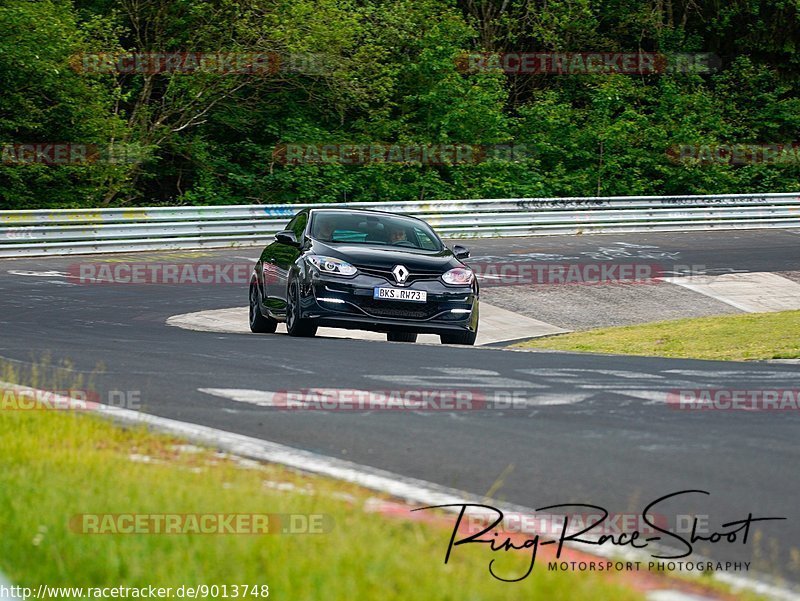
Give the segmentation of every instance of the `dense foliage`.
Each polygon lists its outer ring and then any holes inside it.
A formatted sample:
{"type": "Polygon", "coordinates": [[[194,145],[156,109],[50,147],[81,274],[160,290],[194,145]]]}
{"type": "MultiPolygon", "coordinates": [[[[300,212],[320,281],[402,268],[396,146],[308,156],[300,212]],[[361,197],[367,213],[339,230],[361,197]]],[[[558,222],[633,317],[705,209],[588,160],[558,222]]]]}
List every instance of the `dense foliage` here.
{"type": "Polygon", "coordinates": [[[124,160],[96,160],[83,165],[17,161],[5,151],[0,166],[0,209],[56,207],[382,200],[787,191],[800,189],[800,159],[716,161],[675,158],[680,145],[791,145],[800,139],[800,4],[793,0],[348,0],[0,0],[0,142],[7,148],[34,142],[84,144],[125,149],[124,160]],[[714,72],[516,74],[497,69],[464,69],[464,57],[477,52],[596,52],[713,53],[721,63],[714,72]],[[287,164],[275,150],[286,144],[447,145],[513,148],[521,152],[462,163],[335,162],[287,164]],[[81,57],[124,52],[261,53],[282,61],[267,72],[227,73],[210,68],[189,73],[92,72],[81,57]]]}

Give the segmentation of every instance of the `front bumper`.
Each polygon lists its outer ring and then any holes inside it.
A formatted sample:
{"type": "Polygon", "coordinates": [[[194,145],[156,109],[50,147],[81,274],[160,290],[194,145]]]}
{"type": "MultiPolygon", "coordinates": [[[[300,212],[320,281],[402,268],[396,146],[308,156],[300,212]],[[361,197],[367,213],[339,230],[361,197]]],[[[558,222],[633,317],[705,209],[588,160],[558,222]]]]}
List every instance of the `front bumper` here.
{"type": "Polygon", "coordinates": [[[315,319],[320,326],[377,331],[405,331],[423,333],[434,333],[464,331],[478,331],[478,298],[475,290],[469,286],[447,286],[437,278],[418,279],[403,288],[427,292],[427,301],[423,303],[373,299],[373,292],[376,287],[400,287],[384,278],[361,273],[352,278],[336,277],[313,273],[301,301],[301,315],[305,318],[315,319]]]}

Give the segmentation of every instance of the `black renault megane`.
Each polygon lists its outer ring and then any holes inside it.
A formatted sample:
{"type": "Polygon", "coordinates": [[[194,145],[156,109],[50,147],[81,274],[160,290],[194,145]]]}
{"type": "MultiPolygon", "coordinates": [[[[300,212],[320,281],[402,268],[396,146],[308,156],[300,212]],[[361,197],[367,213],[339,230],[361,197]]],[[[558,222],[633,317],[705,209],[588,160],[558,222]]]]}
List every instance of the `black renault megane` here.
{"type": "Polygon", "coordinates": [[[276,240],[263,250],[250,281],[250,327],[253,332],[273,333],[278,322],[285,322],[290,336],[314,336],[319,326],[386,332],[388,340],[414,342],[418,333],[437,333],[443,343],[473,345],[476,339],[479,318],[478,284],[474,274],[461,260],[470,256],[466,248],[456,245],[450,250],[426,222],[416,218],[377,211],[326,208],[302,210],[293,217],[285,230],[275,235],[276,240]]]}

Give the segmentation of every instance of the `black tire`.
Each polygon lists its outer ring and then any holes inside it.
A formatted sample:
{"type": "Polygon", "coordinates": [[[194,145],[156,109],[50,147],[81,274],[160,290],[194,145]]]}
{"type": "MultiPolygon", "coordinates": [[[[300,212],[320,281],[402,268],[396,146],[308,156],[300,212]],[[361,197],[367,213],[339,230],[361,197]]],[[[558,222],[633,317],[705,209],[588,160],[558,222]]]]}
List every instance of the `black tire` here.
{"type": "Polygon", "coordinates": [[[258,290],[255,284],[251,284],[249,294],[249,324],[252,333],[275,333],[277,326],[277,322],[270,318],[264,316],[261,312],[259,307],[258,290]]]}
{"type": "Polygon", "coordinates": [[[402,332],[395,331],[387,333],[387,340],[393,342],[416,342],[417,338],[417,333],[411,332],[402,332]]]}
{"type": "Polygon", "coordinates": [[[440,339],[442,344],[474,345],[478,332],[464,331],[462,332],[440,334],[440,339]]]}
{"type": "Polygon", "coordinates": [[[288,334],[293,337],[311,337],[315,336],[318,326],[313,320],[300,318],[299,313],[300,303],[299,288],[296,283],[291,283],[288,290],[286,327],[288,334]]]}

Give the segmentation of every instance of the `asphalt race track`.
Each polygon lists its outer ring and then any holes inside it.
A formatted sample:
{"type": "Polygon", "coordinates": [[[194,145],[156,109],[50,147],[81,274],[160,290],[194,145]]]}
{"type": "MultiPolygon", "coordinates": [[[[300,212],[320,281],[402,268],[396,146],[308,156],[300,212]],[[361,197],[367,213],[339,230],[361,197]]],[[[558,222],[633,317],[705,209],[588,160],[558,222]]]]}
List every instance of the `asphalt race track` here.
{"type": "MultiPolygon", "coordinates": [[[[797,563],[789,558],[800,549],[798,412],[697,412],[676,410],[665,402],[668,392],[679,388],[760,389],[798,389],[800,366],[772,363],[729,363],[504,350],[337,339],[296,339],[278,335],[225,334],[191,331],[164,325],[173,314],[246,305],[246,287],[187,285],[77,285],[64,276],[70,265],[84,261],[237,261],[258,255],[256,248],[235,250],[7,260],[0,262],[0,357],[25,365],[49,355],[53,362],[68,358],[81,373],[102,369],[95,382],[98,390],[138,391],[146,412],[269,440],[482,495],[493,489],[492,497],[532,508],[559,503],[591,503],[615,512],[640,512],[649,501],[678,490],[702,489],[711,496],[693,495],[659,506],[664,514],[707,514],[714,526],[752,516],[787,516],[787,522],[755,524],[750,542],[696,547],[706,557],[754,562],[751,569],[800,582],[797,563]],[[523,395],[528,403],[524,409],[445,412],[324,412],[279,410],[200,391],[206,389],[258,393],[316,387],[367,390],[460,388],[523,395]]],[[[607,249],[649,247],[660,264],[703,265],[710,271],[800,272],[800,231],[761,231],[567,236],[469,241],[473,256],[499,261],[530,252],[578,261],[631,261],[633,257],[607,249]]]]}

